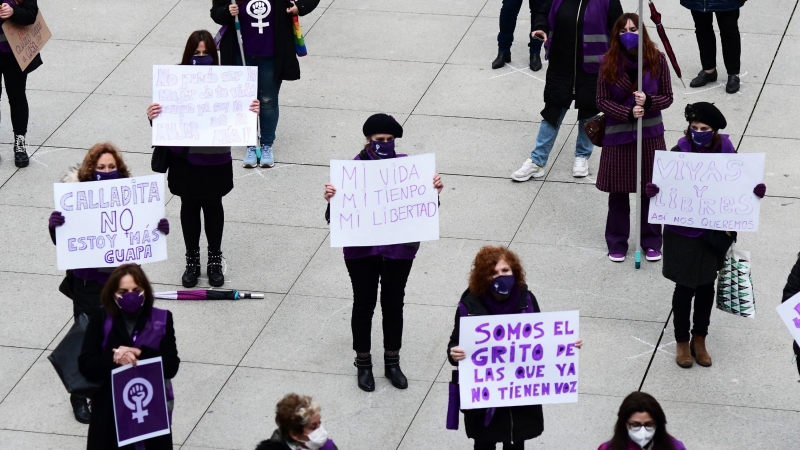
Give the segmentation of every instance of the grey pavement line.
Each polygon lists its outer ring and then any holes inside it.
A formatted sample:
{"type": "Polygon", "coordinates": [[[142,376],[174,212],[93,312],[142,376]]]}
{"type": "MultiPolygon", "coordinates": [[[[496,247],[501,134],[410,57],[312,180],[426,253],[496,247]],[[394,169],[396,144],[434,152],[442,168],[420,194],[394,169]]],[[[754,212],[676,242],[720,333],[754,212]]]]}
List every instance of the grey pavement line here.
{"type": "Polygon", "coordinates": [[[42,350],[39,354],[28,367],[22,375],[18,378],[14,384],[2,398],[0,398],[0,404],[2,404],[7,397],[14,391],[17,386],[24,378],[27,374],[39,360],[42,356],[46,350],[42,350]]]}
{"type": "Polygon", "coordinates": [[[26,272],[22,271],[0,270],[0,273],[21,274],[25,275],[46,276],[58,277],[59,278],[63,276],[64,275],[58,274],[46,273],[26,272]]]}
{"type": "MultiPolygon", "coordinates": [[[[459,14],[437,13],[398,11],[394,10],[372,9],[362,9],[342,7],[334,7],[333,8],[333,3],[326,8],[343,11],[371,12],[378,13],[387,13],[406,14],[413,15],[436,16],[459,17],[465,17],[476,18],[480,17],[480,10],[476,15],[464,14],[459,14]]],[[[498,18],[490,18],[494,20],[498,18]]],[[[522,20],[517,21],[522,23],[522,20]]]]}
{"type": "MultiPolygon", "coordinates": [[[[352,374],[347,374],[331,372],[318,371],[310,370],[294,369],[271,367],[267,367],[247,365],[239,365],[235,368],[241,368],[261,370],[279,371],[282,372],[299,373],[316,374],[352,378],[352,374]]],[[[408,377],[408,380],[422,383],[433,382],[438,376],[439,372],[437,371],[433,380],[427,380],[408,377]]],[[[228,367],[234,367],[229,365],[224,365],[228,367]]],[[[207,363],[198,363],[202,365],[207,363]]],[[[221,365],[220,363],[215,365],[221,365]]]]}
{"type": "MultiPolygon", "coordinates": [[[[464,116],[452,115],[440,114],[436,114],[414,113],[413,115],[417,117],[431,117],[454,118],[461,119],[480,120],[493,121],[508,122],[512,122],[525,124],[530,123],[541,123],[541,120],[538,121],[534,120],[520,120],[514,119],[494,118],[478,117],[464,116]]],[[[567,123],[562,122],[563,125],[567,123]]]]}
{"type": "Polygon", "coordinates": [[[19,346],[11,345],[7,345],[3,344],[5,345],[0,345],[0,348],[6,348],[17,349],[30,350],[43,351],[47,350],[47,347],[42,348],[36,347],[19,346]]]}
{"type": "Polygon", "coordinates": [[[0,427],[0,430],[7,431],[21,432],[26,433],[46,435],[50,435],[70,437],[75,437],[86,438],[86,435],[78,435],[61,433],[51,432],[43,432],[26,430],[10,428],[0,427]]]}

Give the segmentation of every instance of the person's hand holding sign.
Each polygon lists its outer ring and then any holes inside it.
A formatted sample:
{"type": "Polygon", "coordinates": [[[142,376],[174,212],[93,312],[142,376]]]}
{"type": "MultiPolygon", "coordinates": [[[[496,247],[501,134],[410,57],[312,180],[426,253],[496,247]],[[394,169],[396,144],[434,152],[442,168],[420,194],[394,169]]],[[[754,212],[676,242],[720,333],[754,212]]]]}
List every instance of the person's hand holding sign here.
{"type": "Polygon", "coordinates": [[[434,186],[439,194],[442,192],[443,188],[444,187],[439,174],[437,172],[434,176],[433,181],[434,186]]]}
{"type": "Polygon", "coordinates": [[[5,19],[3,20],[10,18],[14,13],[14,9],[7,3],[3,3],[0,7],[0,19],[5,19]]]}
{"type": "Polygon", "coordinates": [[[336,188],[330,183],[326,183],[325,186],[325,190],[324,197],[326,201],[330,202],[330,199],[334,196],[336,192],[336,188]]]}
{"type": "Polygon", "coordinates": [[[133,347],[120,346],[119,348],[114,349],[113,359],[115,363],[121,366],[128,364],[131,364],[135,367],[138,362],[138,358],[141,354],[141,350],[133,347]]]}
{"type": "MultiPolygon", "coordinates": [[[[453,360],[457,362],[466,359],[466,353],[462,347],[455,346],[450,349],[450,356],[453,360]]],[[[574,344],[576,348],[580,349],[582,346],[582,339],[577,339],[574,344]]]]}

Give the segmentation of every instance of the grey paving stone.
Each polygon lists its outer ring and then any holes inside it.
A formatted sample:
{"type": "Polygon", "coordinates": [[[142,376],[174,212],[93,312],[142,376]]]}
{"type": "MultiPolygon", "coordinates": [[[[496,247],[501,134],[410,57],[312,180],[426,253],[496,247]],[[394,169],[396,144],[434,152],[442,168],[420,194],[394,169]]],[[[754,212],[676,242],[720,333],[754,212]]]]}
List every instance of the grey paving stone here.
{"type": "MultiPolygon", "coordinates": [[[[490,68],[492,63],[498,52],[497,36],[499,31],[497,18],[477,17],[459,43],[452,55],[447,62],[451,64],[466,64],[490,68]]],[[[526,12],[528,8],[526,4],[520,13],[514,33],[514,43],[511,49],[511,65],[517,68],[522,69],[529,67],[530,53],[528,48],[530,27],[530,19],[526,12]]],[[[543,49],[541,53],[543,69],[537,72],[525,71],[544,80],[547,67],[547,63],[544,58],[543,49]]],[[[505,74],[508,70],[504,68],[503,72],[497,71],[505,74]]]]}
{"type": "Polygon", "coordinates": [[[745,136],[739,148],[740,153],[766,153],[764,181],[768,188],[769,196],[791,197],[796,198],[800,197],[800,172],[794,164],[787,164],[796,154],[800,141],[793,139],[783,139],[745,136]]]}
{"type": "MultiPolygon", "coordinates": [[[[28,89],[27,94],[30,114],[28,126],[27,139],[29,146],[35,146],[43,144],[81,104],[88,96],[84,93],[79,93],[52,91],[43,91],[28,89]]],[[[14,140],[13,130],[11,121],[7,119],[0,121],[0,142],[13,144],[14,140]]],[[[0,106],[0,114],[5,118],[10,118],[10,112],[7,101],[1,101],[0,106]]],[[[4,154],[4,159],[13,165],[13,155],[4,154]]]]}
{"type": "MultiPolygon", "coordinates": [[[[173,444],[182,444],[187,438],[218,394],[235,368],[230,366],[211,364],[199,364],[182,361],[177,375],[173,380],[173,385],[175,396],[175,408],[173,412],[173,444]]],[[[183,345],[182,341],[178,341],[179,355],[183,345]]]]}
{"type": "Polygon", "coordinates": [[[83,450],[86,446],[86,439],[83,437],[70,436],[54,434],[6,430],[0,430],[0,448],[10,449],[53,450],[83,450]]]}
{"type": "Polygon", "coordinates": [[[45,63],[28,78],[27,89],[46,90],[56,92],[70,92],[89,93],[93,92],[135,46],[115,43],[74,41],[51,39],[47,44],[43,59],[45,63]]]}
{"type": "Polygon", "coordinates": [[[57,291],[63,276],[38,275],[0,271],[0,280],[5,288],[0,293],[0,306],[7,313],[0,317],[0,342],[6,346],[44,349],[53,341],[65,325],[71,321],[73,314],[72,301],[57,291]],[[36,311],[36,321],[28,320],[32,311],[36,311]]]}
{"type": "Polygon", "coordinates": [[[446,0],[433,3],[422,0],[376,0],[369,2],[360,2],[356,0],[337,0],[331,4],[331,9],[346,9],[380,11],[407,12],[412,12],[424,14],[440,14],[474,16],[479,12],[485,1],[486,0],[446,0]]]}
{"type": "Polygon", "coordinates": [[[797,139],[796,126],[793,120],[793,114],[787,114],[785,109],[775,106],[787,104],[787,99],[793,99],[800,91],[800,86],[778,85],[766,84],[763,89],[758,103],[755,107],[752,118],[747,128],[746,135],[766,137],[797,139]]]}
{"type": "MultiPolygon", "coordinates": [[[[161,46],[147,45],[138,45],[108,76],[99,86],[95,92],[99,94],[117,95],[135,97],[146,97],[148,106],[152,101],[152,65],[175,65],[180,64],[183,52],[183,46],[188,34],[180,41],[179,46],[171,45],[166,41],[161,46]]],[[[137,111],[140,117],[133,123],[137,124],[136,128],[149,130],[145,107],[137,111]]],[[[137,104],[141,101],[137,100],[137,104]]]]}
{"type": "Polygon", "coordinates": [[[0,399],[4,398],[12,389],[17,382],[34,363],[38,359],[42,352],[41,350],[34,349],[0,346],[0,356],[5,362],[0,369],[0,399]]]}
{"type": "Polygon", "coordinates": [[[0,217],[4,218],[0,222],[0,233],[5,236],[15,236],[16,240],[6,239],[0,240],[0,252],[3,256],[0,260],[0,271],[16,273],[47,274],[59,276],[64,276],[63,272],[57,270],[55,250],[46,228],[51,209],[13,206],[0,206],[0,217]],[[10,217],[24,217],[25,220],[4,220],[10,217]],[[25,243],[24,252],[19,245],[20,241],[25,243]]]}
{"type": "Polygon", "coordinates": [[[800,37],[794,36],[786,36],[781,40],[780,48],[770,71],[767,81],[768,84],[788,85],[796,85],[800,84],[800,80],[798,80],[797,73],[800,72],[800,64],[794,56],[800,51],[800,37]]]}
{"type": "Polygon", "coordinates": [[[183,49],[189,36],[193,31],[205,29],[216,35],[220,28],[211,18],[210,13],[211,3],[204,0],[180,0],[159,22],[140,43],[146,45],[175,47],[183,49]]]}

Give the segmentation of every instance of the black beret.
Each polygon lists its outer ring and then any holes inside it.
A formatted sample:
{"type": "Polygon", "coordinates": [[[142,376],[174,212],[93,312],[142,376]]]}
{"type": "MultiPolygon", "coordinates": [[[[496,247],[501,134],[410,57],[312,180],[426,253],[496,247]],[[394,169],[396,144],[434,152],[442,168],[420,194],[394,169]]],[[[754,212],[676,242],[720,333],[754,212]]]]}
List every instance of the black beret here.
{"type": "Polygon", "coordinates": [[[363,132],[364,136],[369,137],[376,134],[389,134],[397,138],[402,138],[403,134],[403,127],[391,116],[386,114],[381,113],[370,116],[363,125],[363,132]]]}
{"type": "Polygon", "coordinates": [[[726,119],[719,109],[714,104],[707,102],[699,102],[692,104],[688,104],[685,109],[685,117],[688,122],[701,122],[709,126],[715,130],[719,130],[724,129],[727,125],[726,119]]]}

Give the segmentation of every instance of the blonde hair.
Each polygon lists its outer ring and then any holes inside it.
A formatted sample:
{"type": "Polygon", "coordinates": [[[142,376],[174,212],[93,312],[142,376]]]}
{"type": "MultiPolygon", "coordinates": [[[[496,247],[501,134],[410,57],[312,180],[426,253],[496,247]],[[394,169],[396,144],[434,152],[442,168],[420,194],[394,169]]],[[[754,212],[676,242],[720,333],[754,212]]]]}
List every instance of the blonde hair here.
{"type": "Polygon", "coordinates": [[[277,403],[276,410],[276,416],[275,421],[279,429],[282,436],[287,439],[291,439],[290,432],[300,435],[304,434],[304,429],[314,416],[320,414],[321,408],[319,404],[312,400],[311,396],[304,396],[293,393],[289,393],[277,403]]]}

